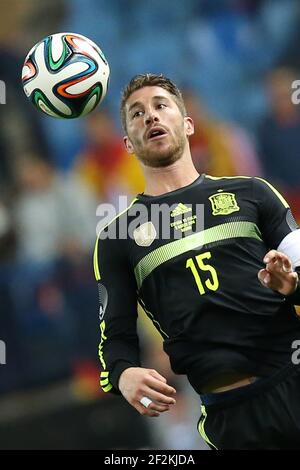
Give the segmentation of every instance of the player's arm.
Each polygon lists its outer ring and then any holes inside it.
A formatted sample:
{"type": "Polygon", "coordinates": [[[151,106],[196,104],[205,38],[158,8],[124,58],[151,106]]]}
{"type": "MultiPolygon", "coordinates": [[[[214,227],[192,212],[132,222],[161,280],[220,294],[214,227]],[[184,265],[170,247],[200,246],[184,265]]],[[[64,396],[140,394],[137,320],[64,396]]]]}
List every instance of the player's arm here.
{"type": "Polygon", "coordinates": [[[265,268],[260,270],[258,274],[258,278],[263,285],[276,291],[289,298],[289,300],[296,304],[300,304],[299,272],[300,274],[300,230],[293,216],[288,204],[282,196],[271,184],[260,178],[254,178],[254,197],[258,203],[260,219],[259,224],[263,238],[269,248],[271,248],[264,257],[265,268]]]}
{"type": "Polygon", "coordinates": [[[96,244],[94,255],[94,270],[99,289],[99,312],[101,336],[99,348],[99,355],[102,367],[100,384],[105,392],[122,393],[125,399],[142,414],[150,416],[158,416],[160,412],[167,411],[170,405],[175,402],[173,398],[174,389],[166,384],[166,379],[154,370],[142,368],[140,365],[139,344],[137,333],[137,300],[135,279],[126,254],[126,240],[105,239],[99,238],[96,244]],[[153,402],[147,408],[139,402],[145,395],[153,402]]]}

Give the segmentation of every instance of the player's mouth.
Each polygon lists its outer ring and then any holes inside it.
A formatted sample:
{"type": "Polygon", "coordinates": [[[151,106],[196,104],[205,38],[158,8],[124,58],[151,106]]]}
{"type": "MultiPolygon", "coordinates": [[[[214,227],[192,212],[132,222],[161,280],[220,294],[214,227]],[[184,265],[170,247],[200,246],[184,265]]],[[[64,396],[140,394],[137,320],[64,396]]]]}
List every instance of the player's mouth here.
{"type": "Polygon", "coordinates": [[[159,140],[163,138],[168,135],[167,131],[163,128],[159,126],[154,126],[156,127],[153,127],[148,131],[146,135],[146,139],[149,140],[153,141],[155,140],[159,140]]]}

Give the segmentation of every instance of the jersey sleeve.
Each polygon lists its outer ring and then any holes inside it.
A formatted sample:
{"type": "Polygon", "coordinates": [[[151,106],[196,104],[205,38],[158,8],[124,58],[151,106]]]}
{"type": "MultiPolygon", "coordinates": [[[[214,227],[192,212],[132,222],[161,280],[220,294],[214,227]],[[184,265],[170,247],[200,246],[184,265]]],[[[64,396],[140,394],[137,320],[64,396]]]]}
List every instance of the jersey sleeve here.
{"type": "MultiPolygon", "coordinates": [[[[261,178],[254,178],[254,197],[258,204],[259,218],[259,225],[264,241],[270,249],[277,249],[280,244],[289,233],[299,229],[298,225],[294,218],[290,208],[287,202],[279,192],[268,182],[261,178]]],[[[298,282],[298,287],[294,293],[286,298],[294,305],[300,305],[300,282],[298,282]]],[[[300,277],[300,268],[299,266],[295,269],[300,277]]]]}
{"type": "Polygon", "coordinates": [[[137,300],[135,279],[126,254],[126,240],[121,240],[104,238],[100,236],[96,243],[94,254],[94,269],[99,291],[99,313],[101,337],[99,347],[99,356],[102,369],[100,379],[100,383],[104,392],[120,393],[118,387],[119,377],[126,368],[140,366],[139,351],[139,345],[137,333],[137,300]]]}
{"type": "Polygon", "coordinates": [[[298,226],[293,216],[289,205],[282,195],[267,181],[261,178],[254,177],[253,180],[253,195],[258,207],[259,221],[259,228],[262,234],[263,239],[269,249],[277,249],[282,240],[291,232],[298,229],[298,226]]]}

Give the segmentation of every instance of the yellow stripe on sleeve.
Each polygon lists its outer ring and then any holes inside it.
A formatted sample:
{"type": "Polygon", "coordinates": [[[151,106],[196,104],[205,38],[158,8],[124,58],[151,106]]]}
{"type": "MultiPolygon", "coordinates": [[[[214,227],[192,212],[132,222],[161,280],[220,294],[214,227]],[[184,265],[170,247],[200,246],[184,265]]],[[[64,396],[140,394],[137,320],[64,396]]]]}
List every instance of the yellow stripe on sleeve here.
{"type": "Polygon", "coordinates": [[[266,184],[274,193],[282,203],[285,208],[289,208],[289,204],[288,203],[275,187],[271,186],[273,185],[269,183],[269,182],[264,179],[259,177],[255,177],[255,179],[259,180],[266,184]]]}

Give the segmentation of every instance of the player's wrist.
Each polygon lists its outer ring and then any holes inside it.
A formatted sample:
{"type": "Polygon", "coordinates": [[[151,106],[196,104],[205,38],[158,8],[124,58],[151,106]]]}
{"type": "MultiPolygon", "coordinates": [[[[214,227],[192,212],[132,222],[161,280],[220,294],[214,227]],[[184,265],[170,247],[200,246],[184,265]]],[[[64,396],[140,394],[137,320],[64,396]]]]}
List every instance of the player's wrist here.
{"type": "Polygon", "coordinates": [[[139,367],[139,365],[136,365],[131,363],[127,361],[120,361],[114,366],[113,370],[110,375],[110,380],[111,382],[118,391],[120,391],[119,384],[122,373],[127,369],[134,367],[139,367]]]}

